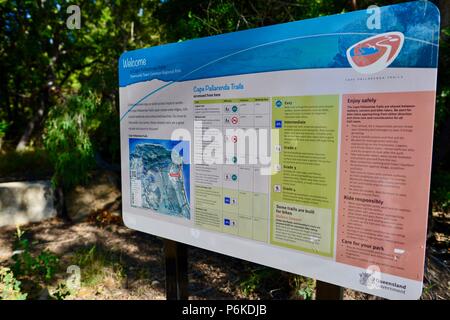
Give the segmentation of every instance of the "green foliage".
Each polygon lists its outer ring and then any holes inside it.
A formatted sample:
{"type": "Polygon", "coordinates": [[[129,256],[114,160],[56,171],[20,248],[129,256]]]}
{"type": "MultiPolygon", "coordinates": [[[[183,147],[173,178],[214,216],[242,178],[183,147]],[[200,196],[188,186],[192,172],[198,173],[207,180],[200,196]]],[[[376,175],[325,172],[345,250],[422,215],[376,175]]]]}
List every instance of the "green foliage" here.
{"type": "Polygon", "coordinates": [[[14,244],[14,249],[17,253],[13,257],[14,262],[12,269],[17,278],[25,277],[30,278],[37,278],[37,280],[42,280],[47,283],[54,279],[55,274],[59,267],[59,258],[48,250],[43,250],[36,257],[31,254],[31,246],[29,240],[23,237],[24,233],[20,228],[17,228],[15,246],[14,244]]]}
{"type": "Polygon", "coordinates": [[[450,172],[440,171],[433,175],[432,179],[431,194],[434,210],[439,211],[446,212],[450,212],[450,172]]]}
{"type": "Polygon", "coordinates": [[[259,274],[257,273],[252,273],[249,278],[246,279],[240,283],[240,287],[244,295],[248,297],[249,296],[254,293],[256,289],[257,289],[261,282],[261,278],[259,274]]]}
{"type": "Polygon", "coordinates": [[[0,152],[2,151],[3,143],[3,139],[6,134],[6,132],[9,126],[9,124],[8,122],[4,120],[0,120],[0,152]]]}
{"type": "Polygon", "coordinates": [[[293,287],[295,295],[303,300],[312,300],[315,288],[315,284],[313,279],[301,276],[296,275],[292,275],[291,278],[291,287],[293,287]]]}
{"type": "Polygon", "coordinates": [[[0,139],[4,137],[9,126],[9,123],[5,120],[0,120],[0,139]]]}
{"type": "Polygon", "coordinates": [[[57,300],[63,300],[72,295],[72,293],[65,283],[60,283],[52,294],[52,297],[57,300]]]}
{"type": "Polygon", "coordinates": [[[84,248],[77,251],[74,258],[73,263],[79,266],[83,271],[82,284],[89,286],[94,286],[102,282],[105,278],[109,276],[119,280],[123,279],[125,276],[124,267],[122,261],[121,256],[108,251],[95,245],[88,248],[84,248]]]}
{"type": "Polygon", "coordinates": [[[0,300],[24,300],[27,298],[27,294],[21,292],[21,282],[15,279],[13,272],[9,268],[1,267],[0,265],[0,300]]]}
{"type": "Polygon", "coordinates": [[[92,94],[86,94],[84,95],[76,95],[69,97],[67,101],[59,106],[55,106],[50,112],[46,124],[46,131],[44,137],[44,143],[55,170],[53,181],[56,186],[61,186],[65,188],[70,188],[79,183],[86,183],[89,170],[93,167],[94,161],[94,152],[92,143],[89,134],[99,126],[98,122],[93,116],[96,110],[97,101],[92,94]]]}
{"type": "Polygon", "coordinates": [[[307,0],[286,1],[222,0],[215,1],[203,0],[193,1],[172,0],[164,1],[156,12],[163,27],[162,32],[164,39],[170,42],[223,33],[269,25],[331,14],[340,13],[351,9],[350,1],[342,0],[335,1],[327,0],[317,0],[313,1],[307,0]]]}
{"type": "MultiPolygon", "coordinates": [[[[6,268],[0,268],[0,299],[25,299],[28,297],[32,299],[37,298],[42,291],[42,283],[49,287],[55,279],[57,272],[61,271],[59,258],[54,254],[46,249],[36,254],[32,254],[32,244],[28,239],[24,237],[25,232],[18,227],[17,228],[14,246],[15,253],[13,257],[14,262],[10,269],[6,268]],[[27,293],[23,295],[21,288],[22,282],[27,293]],[[21,280],[20,282],[14,278],[14,274],[16,278],[21,280]]],[[[67,284],[60,282],[50,295],[50,299],[63,300],[72,294],[71,290],[65,285],[67,284]]]]}
{"type": "Polygon", "coordinates": [[[99,105],[94,116],[99,126],[94,130],[90,136],[95,150],[111,163],[120,163],[120,122],[119,120],[120,116],[113,103],[109,101],[105,101],[99,105]]]}
{"type": "Polygon", "coordinates": [[[436,129],[439,129],[442,124],[445,120],[450,114],[450,108],[448,107],[450,104],[450,85],[445,87],[444,87],[438,92],[437,93],[437,101],[436,105],[435,122],[436,129]]]}
{"type": "Polygon", "coordinates": [[[55,172],[53,178],[54,185],[70,188],[78,184],[87,182],[89,175],[89,171],[95,167],[95,151],[104,156],[111,162],[120,162],[120,138],[119,116],[113,104],[107,100],[103,102],[93,93],[89,92],[70,96],[66,102],[58,106],[53,107],[49,114],[45,127],[44,144],[54,167],[55,172]]]}
{"type": "Polygon", "coordinates": [[[268,290],[277,289],[289,286],[288,281],[289,274],[285,272],[279,270],[266,267],[262,267],[252,271],[249,276],[240,283],[240,288],[243,294],[248,297],[254,294],[259,294],[269,298],[268,290]]]}
{"type": "Polygon", "coordinates": [[[102,99],[114,101],[117,92],[117,59],[123,51],[154,44],[158,41],[158,26],[152,14],[160,2],[155,0],[144,3],[138,0],[122,1],[85,1],[81,6],[83,16],[81,30],[71,30],[66,27],[67,14],[66,10],[70,3],[56,0],[38,1],[0,1],[0,71],[2,75],[0,86],[0,118],[6,117],[12,124],[8,133],[10,139],[18,140],[25,127],[34,117],[38,109],[44,104],[45,111],[58,104],[59,99],[83,87],[88,88],[102,95],[102,99]],[[141,8],[142,14],[137,16],[141,8]]]}
{"type": "Polygon", "coordinates": [[[35,264],[34,268],[38,274],[42,275],[45,280],[45,281],[49,281],[53,279],[57,270],[59,266],[59,258],[48,250],[44,250],[36,257],[35,264]]]}
{"type": "Polygon", "coordinates": [[[41,149],[29,149],[22,151],[10,151],[0,155],[0,177],[25,177],[35,179],[45,178],[51,176],[53,171],[52,169],[52,165],[49,160],[47,152],[41,149]]]}
{"type": "Polygon", "coordinates": [[[315,290],[315,283],[314,279],[309,278],[266,267],[262,267],[251,271],[251,274],[240,283],[240,288],[245,297],[249,297],[256,295],[261,298],[274,298],[272,292],[278,292],[278,296],[284,298],[291,298],[305,300],[312,300],[315,290]]]}
{"type": "MultiPolygon", "coordinates": [[[[439,71],[438,75],[439,79],[439,84],[437,94],[437,99],[435,119],[436,128],[439,134],[440,128],[445,121],[450,115],[450,27],[441,30],[439,61],[439,71]]],[[[441,147],[446,147],[444,146],[438,146],[441,147]]]]}
{"type": "Polygon", "coordinates": [[[297,293],[303,300],[312,300],[313,292],[314,292],[312,288],[310,287],[306,287],[298,290],[297,293]]]}

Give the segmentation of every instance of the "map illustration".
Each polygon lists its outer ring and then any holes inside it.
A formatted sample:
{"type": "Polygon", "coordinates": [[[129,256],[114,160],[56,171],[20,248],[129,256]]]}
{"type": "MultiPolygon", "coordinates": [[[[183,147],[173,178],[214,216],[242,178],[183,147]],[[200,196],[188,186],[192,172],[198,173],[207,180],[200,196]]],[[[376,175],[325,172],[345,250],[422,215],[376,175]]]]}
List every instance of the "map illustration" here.
{"type": "Polygon", "coordinates": [[[173,216],[190,219],[190,168],[189,164],[183,163],[183,157],[188,157],[188,152],[181,146],[189,148],[188,142],[184,141],[161,140],[151,139],[129,139],[130,153],[130,174],[131,206],[150,209],[158,213],[173,216]]]}

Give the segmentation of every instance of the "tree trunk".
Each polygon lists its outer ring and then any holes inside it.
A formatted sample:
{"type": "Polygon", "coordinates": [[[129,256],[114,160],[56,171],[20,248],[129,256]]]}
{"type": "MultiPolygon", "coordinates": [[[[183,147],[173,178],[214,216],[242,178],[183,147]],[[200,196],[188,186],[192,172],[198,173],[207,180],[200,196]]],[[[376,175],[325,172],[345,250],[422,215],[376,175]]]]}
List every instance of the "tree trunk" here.
{"type": "Polygon", "coordinates": [[[49,94],[47,86],[41,93],[40,106],[34,116],[29,122],[27,126],[16,147],[16,151],[23,151],[27,146],[36,127],[40,122],[43,118],[48,102],[49,94]]]}
{"type": "MultiPolygon", "coordinates": [[[[433,161],[433,171],[434,173],[443,166],[447,169],[446,161],[449,156],[449,151],[450,151],[448,147],[450,138],[450,114],[447,114],[447,116],[440,126],[440,130],[439,134],[435,138],[435,146],[439,146],[434,148],[433,161]]],[[[450,5],[449,0],[435,0],[434,3],[439,7],[441,15],[441,30],[444,28],[450,27],[450,5]]],[[[442,72],[438,72],[438,92],[440,91],[441,87],[445,82],[443,78],[442,72]]],[[[439,65],[440,69],[443,70],[448,61],[445,57],[441,55],[439,65]]],[[[449,37],[442,32],[440,41],[445,42],[449,40],[449,37]]]]}
{"type": "Polygon", "coordinates": [[[55,189],[55,200],[57,215],[62,219],[69,222],[71,221],[71,219],[68,213],[64,189],[60,186],[55,189]]]}
{"type": "Polygon", "coordinates": [[[445,28],[450,26],[450,5],[449,0],[439,0],[438,3],[439,8],[441,13],[441,24],[442,28],[445,28]]]}

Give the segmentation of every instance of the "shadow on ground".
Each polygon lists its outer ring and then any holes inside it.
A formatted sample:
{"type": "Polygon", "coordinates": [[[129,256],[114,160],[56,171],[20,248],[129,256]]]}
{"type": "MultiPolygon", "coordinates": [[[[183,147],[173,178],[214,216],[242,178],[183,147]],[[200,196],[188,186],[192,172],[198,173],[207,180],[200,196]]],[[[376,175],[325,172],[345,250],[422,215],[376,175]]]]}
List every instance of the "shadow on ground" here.
{"type": "MultiPolygon", "coordinates": [[[[35,253],[47,249],[58,255],[61,260],[61,268],[56,281],[60,281],[69,275],[64,272],[69,265],[77,264],[94,246],[100,260],[98,272],[103,273],[101,279],[87,284],[76,294],[75,299],[165,299],[163,242],[160,238],[131,230],[121,225],[114,224],[102,227],[90,222],[69,223],[56,218],[43,222],[30,224],[23,227],[35,253]]],[[[241,289],[241,283],[254,271],[265,267],[248,262],[201,249],[189,247],[189,285],[190,299],[241,299],[246,298],[241,289]]],[[[449,299],[448,287],[450,279],[448,269],[435,261],[431,256],[427,256],[427,268],[423,298],[428,299],[449,299]]],[[[0,233],[0,265],[7,265],[11,263],[14,238],[16,230],[12,227],[2,227],[0,233]]],[[[286,299],[292,296],[281,283],[279,288],[272,283],[270,287],[264,288],[249,298],[276,299],[286,299]]],[[[345,299],[375,299],[372,296],[346,289],[345,299]]],[[[81,269],[83,282],[83,266],[81,269]]]]}
{"type": "MultiPolygon", "coordinates": [[[[79,263],[94,247],[101,266],[105,271],[102,283],[89,284],[89,289],[83,288],[75,298],[86,299],[165,299],[165,284],[163,242],[160,238],[131,230],[123,226],[115,225],[103,227],[87,222],[69,223],[56,218],[51,220],[38,223],[33,223],[23,227],[26,237],[32,245],[32,253],[37,254],[46,248],[60,257],[60,262],[61,269],[55,282],[69,276],[65,272],[68,266],[79,263]]],[[[239,277],[245,269],[249,271],[253,268],[251,263],[219,255],[205,250],[189,248],[189,291],[191,299],[229,299],[244,298],[239,293],[239,277]]],[[[0,265],[11,265],[16,228],[11,227],[2,227],[0,233],[0,265]]],[[[83,266],[81,266],[82,283],[83,281],[83,266]]]]}

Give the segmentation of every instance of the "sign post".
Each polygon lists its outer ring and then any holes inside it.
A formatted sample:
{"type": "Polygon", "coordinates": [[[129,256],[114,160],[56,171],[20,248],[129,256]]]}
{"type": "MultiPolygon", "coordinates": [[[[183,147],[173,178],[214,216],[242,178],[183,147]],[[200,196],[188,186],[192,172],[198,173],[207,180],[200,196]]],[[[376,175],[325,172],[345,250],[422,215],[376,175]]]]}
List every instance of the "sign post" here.
{"type": "Polygon", "coordinates": [[[316,280],[316,300],[342,300],[343,298],[343,288],[339,286],[331,284],[318,280],[316,280]]]}
{"type": "MultiPolygon", "coordinates": [[[[166,239],[164,239],[164,252],[166,271],[166,278],[165,282],[166,290],[166,296],[167,300],[187,300],[189,296],[188,287],[188,263],[187,256],[188,246],[178,242],[166,239]]],[[[343,287],[338,286],[317,280],[316,283],[316,300],[343,300],[343,287]]]]}
{"type": "Polygon", "coordinates": [[[164,239],[164,252],[166,275],[165,285],[166,287],[166,296],[167,300],[188,300],[188,269],[187,252],[188,250],[187,245],[172,240],[164,239]]]}

